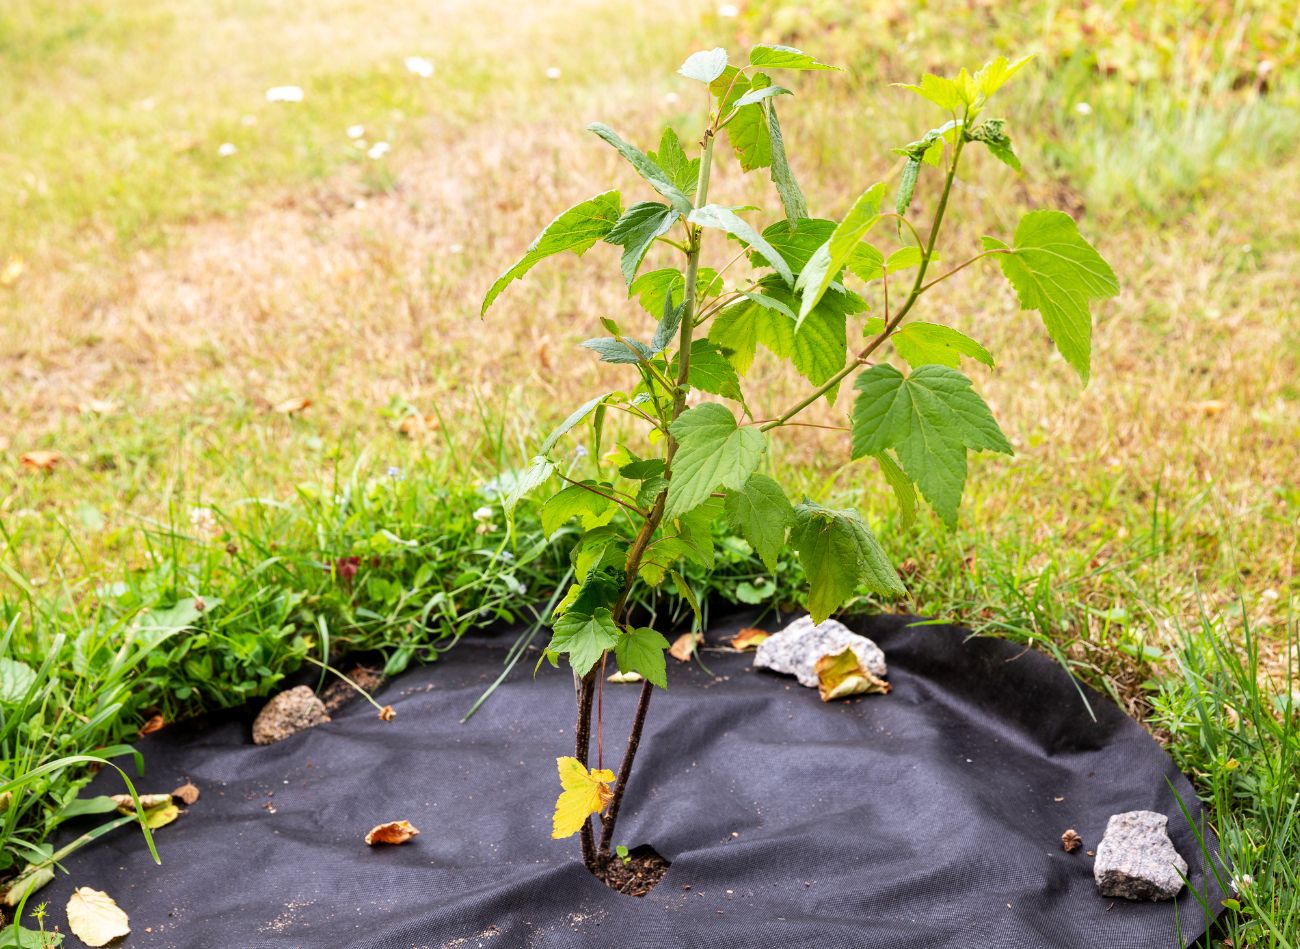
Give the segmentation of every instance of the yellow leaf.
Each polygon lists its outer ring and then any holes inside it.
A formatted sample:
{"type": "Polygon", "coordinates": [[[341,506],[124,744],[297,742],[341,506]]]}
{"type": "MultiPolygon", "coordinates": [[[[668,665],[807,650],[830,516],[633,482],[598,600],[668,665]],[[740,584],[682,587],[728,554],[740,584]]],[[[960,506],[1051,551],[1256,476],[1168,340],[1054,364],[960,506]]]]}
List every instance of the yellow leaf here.
{"type": "Polygon", "coordinates": [[[145,810],[144,820],[147,827],[151,830],[155,830],[167,825],[176,820],[180,814],[180,808],[168,797],[169,803],[145,810]]]}
{"type": "Polygon", "coordinates": [[[371,846],[382,844],[399,845],[405,843],[421,832],[408,821],[400,820],[377,825],[368,832],[365,837],[365,843],[371,846]]]}
{"type": "Polygon", "coordinates": [[[771,635],[767,632],[756,628],[742,628],[731,640],[731,647],[738,651],[746,651],[755,649],[771,635]]]}
{"type": "Polygon", "coordinates": [[[890,684],[877,677],[864,667],[851,647],[846,646],[841,652],[824,656],[817,660],[814,670],[818,678],[820,695],[824,702],[859,694],[887,694],[890,690],[890,684]]]}
{"type": "Polygon", "coordinates": [[[602,812],[614,796],[610,786],[616,778],[612,770],[604,769],[589,771],[574,757],[559,757],[556,762],[563,790],[557,801],[553,818],[553,839],[566,838],[578,832],[591,815],[602,812]]]}
{"type": "Polygon", "coordinates": [[[697,632],[683,634],[677,637],[667,652],[679,662],[688,662],[693,655],[696,649],[703,641],[703,635],[697,632]]]}
{"type": "Polygon", "coordinates": [[[130,933],[129,919],[108,894],[88,887],[81,887],[75,890],[66,907],[69,929],[83,942],[90,947],[102,947],[116,939],[126,936],[130,933]]]}

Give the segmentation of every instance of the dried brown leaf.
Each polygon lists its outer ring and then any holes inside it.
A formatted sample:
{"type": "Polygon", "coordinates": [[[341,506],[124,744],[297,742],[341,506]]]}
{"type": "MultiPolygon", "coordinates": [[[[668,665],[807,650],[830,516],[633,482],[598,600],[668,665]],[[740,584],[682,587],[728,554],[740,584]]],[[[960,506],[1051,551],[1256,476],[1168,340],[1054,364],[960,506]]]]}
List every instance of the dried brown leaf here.
{"type": "Polygon", "coordinates": [[[20,463],[25,467],[31,470],[53,471],[63,460],[62,454],[55,450],[34,450],[24,453],[20,458],[20,463]]]}
{"type": "Polygon", "coordinates": [[[89,947],[101,947],[130,933],[129,918],[107,893],[87,887],[79,887],[73,893],[67,904],[66,910],[69,930],[89,947]]]}
{"type": "Polygon", "coordinates": [[[166,721],[161,714],[155,714],[146,721],[140,728],[139,733],[142,736],[146,736],[162,729],[166,725],[166,721]]]}
{"type": "MultiPolygon", "coordinates": [[[[141,805],[147,812],[153,808],[172,802],[172,794],[141,794],[139,798],[141,805]]],[[[121,814],[132,814],[136,813],[135,803],[129,794],[116,794],[110,796],[121,814]]]]}
{"type": "Polygon", "coordinates": [[[887,694],[890,690],[890,684],[877,677],[864,667],[851,647],[846,647],[838,653],[826,655],[817,660],[814,670],[818,677],[820,698],[825,702],[860,694],[887,694]]]}
{"type": "Polygon", "coordinates": [[[408,414],[402,418],[397,427],[397,431],[404,436],[413,439],[434,431],[439,428],[440,422],[437,416],[432,414],[408,414]]]}
{"type": "Polygon", "coordinates": [[[683,634],[677,637],[668,651],[671,656],[680,662],[689,661],[697,648],[703,641],[703,635],[698,632],[683,634]]]}
{"type": "Polygon", "coordinates": [[[391,705],[386,705],[378,712],[378,717],[385,722],[391,722],[397,717],[395,711],[391,705]]]}
{"type": "Polygon", "coordinates": [[[380,844],[402,845],[421,832],[408,821],[400,820],[380,824],[371,829],[365,836],[365,844],[372,846],[380,844]]]}
{"type": "Polygon", "coordinates": [[[187,806],[192,805],[200,798],[200,790],[192,782],[188,782],[183,785],[175,789],[172,794],[173,799],[182,803],[187,806]]]}
{"type": "Polygon", "coordinates": [[[743,628],[731,640],[732,648],[742,652],[755,649],[771,635],[767,631],[755,628],[743,628]]]}
{"type": "Polygon", "coordinates": [[[1061,836],[1061,845],[1063,850],[1069,854],[1079,849],[1083,843],[1081,836],[1073,828],[1065,830],[1061,836]]]}
{"type": "Polygon", "coordinates": [[[311,399],[304,397],[294,397],[282,401],[273,405],[272,411],[276,413],[290,415],[300,412],[312,405],[311,399]]]}

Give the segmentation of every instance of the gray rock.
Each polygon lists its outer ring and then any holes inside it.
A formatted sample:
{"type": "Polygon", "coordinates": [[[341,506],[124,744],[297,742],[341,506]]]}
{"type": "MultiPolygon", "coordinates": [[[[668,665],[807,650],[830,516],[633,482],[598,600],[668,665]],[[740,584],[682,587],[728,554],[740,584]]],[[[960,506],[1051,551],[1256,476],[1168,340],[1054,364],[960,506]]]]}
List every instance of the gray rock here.
{"type": "Polygon", "coordinates": [[[1168,816],[1151,811],[1139,810],[1110,816],[1104,837],[1097,848],[1094,869],[1094,878],[1102,896],[1135,900],[1165,900],[1174,898],[1184,885],[1182,876],[1188,872],[1188,864],[1178,853],[1167,833],[1168,816]]]}
{"type": "Polygon", "coordinates": [[[839,653],[847,646],[851,647],[864,667],[874,675],[883,678],[888,674],[883,651],[870,639],[854,633],[837,620],[829,619],[815,626],[810,617],[806,615],[794,621],[759,645],[754,660],[754,666],[796,676],[803,686],[818,688],[818,679],[814,669],[816,662],[824,656],[839,653]]]}
{"type": "Polygon", "coordinates": [[[303,685],[285,691],[272,698],[257,716],[252,728],[253,742],[259,745],[266,745],[285,739],[299,732],[331,720],[323,704],[310,687],[303,685]]]}

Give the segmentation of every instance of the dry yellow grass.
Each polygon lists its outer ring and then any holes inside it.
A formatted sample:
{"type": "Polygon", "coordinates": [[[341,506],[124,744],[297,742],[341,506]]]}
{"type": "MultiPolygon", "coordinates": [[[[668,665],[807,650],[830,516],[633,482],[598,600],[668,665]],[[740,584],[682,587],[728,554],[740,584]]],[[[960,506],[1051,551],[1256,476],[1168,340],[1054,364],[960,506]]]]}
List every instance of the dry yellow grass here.
{"type": "MultiPolygon", "coordinates": [[[[469,2],[404,8],[378,33],[365,4],[339,2],[298,18],[275,42],[301,64],[327,55],[356,70],[410,51],[406,37],[422,36],[450,55],[494,57],[502,63],[503,82],[456,92],[456,76],[439,74],[455,107],[411,120],[390,162],[391,186],[378,188],[352,166],[305,185],[257,190],[242,211],[170,224],[166,244],[120,251],[110,238],[82,235],[35,249],[9,295],[0,334],[0,431],[8,445],[0,517],[39,507],[66,514],[116,476],[82,463],[43,480],[17,471],[17,457],[31,447],[75,443],[102,421],[81,411],[99,399],[164,430],[198,418],[226,456],[247,451],[255,489],[274,493],[331,461],[285,449],[289,421],[270,414],[243,430],[227,426],[231,400],[268,407],[288,397],[309,397],[313,431],[388,439],[394,422],[383,412],[394,400],[473,425],[479,401],[518,405],[525,415],[550,419],[619,375],[573,347],[606,315],[636,321],[608,248],[540,268],[479,322],[478,309],[485,288],[557,211],[618,181],[627,195],[639,192],[634,176],[582,127],[600,118],[648,146],[664,119],[695,133],[691,83],[671,76],[678,59],[701,43],[723,38],[685,2],[655,8],[653,19],[671,24],[648,41],[650,14],[636,4],[535,4],[489,13],[469,2]],[[542,78],[551,61],[565,66],[560,80],[542,78]]],[[[924,306],[925,316],[965,329],[999,356],[999,367],[976,379],[1019,451],[1014,461],[975,460],[966,516],[990,538],[1019,531],[1028,572],[1068,549],[1101,562],[1120,553],[1131,531],[1150,526],[1152,493],[1159,483],[1173,548],[1141,570],[1158,572],[1169,613],[1191,616],[1200,592],[1221,607],[1240,581],[1265,622],[1282,619],[1296,594],[1300,453],[1300,229],[1277,200],[1300,186],[1300,160],[1291,158],[1161,224],[1110,216],[1030,167],[1023,180],[982,162],[956,196],[945,258],[955,264],[983,233],[1009,233],[1024,206],[1045,203],[1083,212],[1083,227],[1116,266],[1124,294],[1099,308],[1093,382],[1085,392],[995,272],[973,268],[939,287],[924,306]]],[[[785,107],[787,131],[815,213],[835,217],[867,183],[894,172],[891,131],[920,112],[907,102],[883,125],[863,118],[846,82],[832,78],[801,82],[825,87],[828,97],[785,107]]],[[[834,475],[837,490],[865,489],[865,506],[884,506],[875,473],[848,467],[841,436],[802,436],[777,454],[809,486],[834,475]]],[[[148,516],[177,491],[220,497],[243,493],[206,472],[146,472],[141,492],[113,502],[148,516]]],[[[799,383],[759,361],[754,409],[772,412],[791,399],[799,383]]],[[[775,204],[727,163],[713,185],[718,200],[775,204]]],[[[190,8],[202,50],[249,40],[224,20],[209,34],[201,8],[190,8]]],[[[246,68],[249,89],[264,81],[270,53],[263,49],[246,68]]],[[[862,77],[893,108],[892,76],[862,77]]],[[[844,404],[817,410],[824,420],[838,422],[844,404]]],[[[71,95],[82,86],[65,83],[50,92],[71,95]]]]}

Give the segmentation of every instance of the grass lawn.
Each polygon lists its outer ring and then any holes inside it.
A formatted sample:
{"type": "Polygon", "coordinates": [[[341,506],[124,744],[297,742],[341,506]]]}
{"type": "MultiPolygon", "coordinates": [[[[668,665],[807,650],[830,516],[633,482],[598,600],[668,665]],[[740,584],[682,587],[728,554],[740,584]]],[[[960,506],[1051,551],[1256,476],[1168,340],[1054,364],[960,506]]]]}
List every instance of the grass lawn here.
{"type": "MultiPolygon", "coordinates": [[[[593,255],[540,268],[479,321],[483,291],[555,213],[632,175],[583,126],[600,119],[647,148],[667,120],[685,137],[699,133],[699,86],[672,72],[696,48],[786,41],[849,69],[797,82],[820,93],[782,119],[813,213],[837,219],[868,183],[900,174],[896,147],[929,127],[925,104],[887,84],[1033,50],[1040,61],[999,103],[1026,172],[980,160],[953,197],[947,241],[957,248],[1012,229],[1026,206],[1058,207],[1073,213],[1118,273],[1123,293],[1096,311],[1092,382],[1086,389],[1017,305],[996,267],[969,267],[926,301],[935,319],[963,329],[1000,357],[973,376],[1017,450],[1013,458],[977,455],[955,533],[927,514],[905,529],[883,480],[847,458],[839,432],[800,440],[771,459],[781,479],[820,501],[861,508],[905,576],[912,609],[1047,648],[1151,725],[1210,800],[1239,889],[1219,937],[1234,946],[1300,946],[1300,683],[1296,665],[1300,584],[1300,299],[1300,97],[1296,22],[1266,4],[1087,8],[762,1],[730,17],[699,3],[539,2],[501,13],[461,0],[381,7],[369,2],[12,0],[0,16],[0,299],[0,655],[37,673],[20,706],[0,688],[0,785],[50,767],[0,801],[0,879],[41,854],[85,770],[49,763],[132,739],[143,722],[261,696],[302,662],[348,649],[382,649],[392,671],[435,654],[476,621],[533,618],[567,567],[563,551],[540,543],[533,510],[523,510],[516,533],[473,516],[491,479],[529,457],[537,433],[618,376],[575,349],[605,315],[634,319],[623,284],[593,255]],[[268,88],[300,86],[302,101],[268,101],[268,88]]],[[[734,543],[714,576],[692,576],[698,590],[743,599],[793,597],[800,578],[788,562],[771,579],[734,543]]],[[[754,370],[759,414],[789,402],[797,382],[760,359],[754,370]]],[[[739,206],[757,195],[724,160],[712,189],[739,206]]],[[[844,402],[818,408],[819,421],[839,422],[844,402]]],[[[922,181],[917,207],[937,199],[922,181]]]]}

